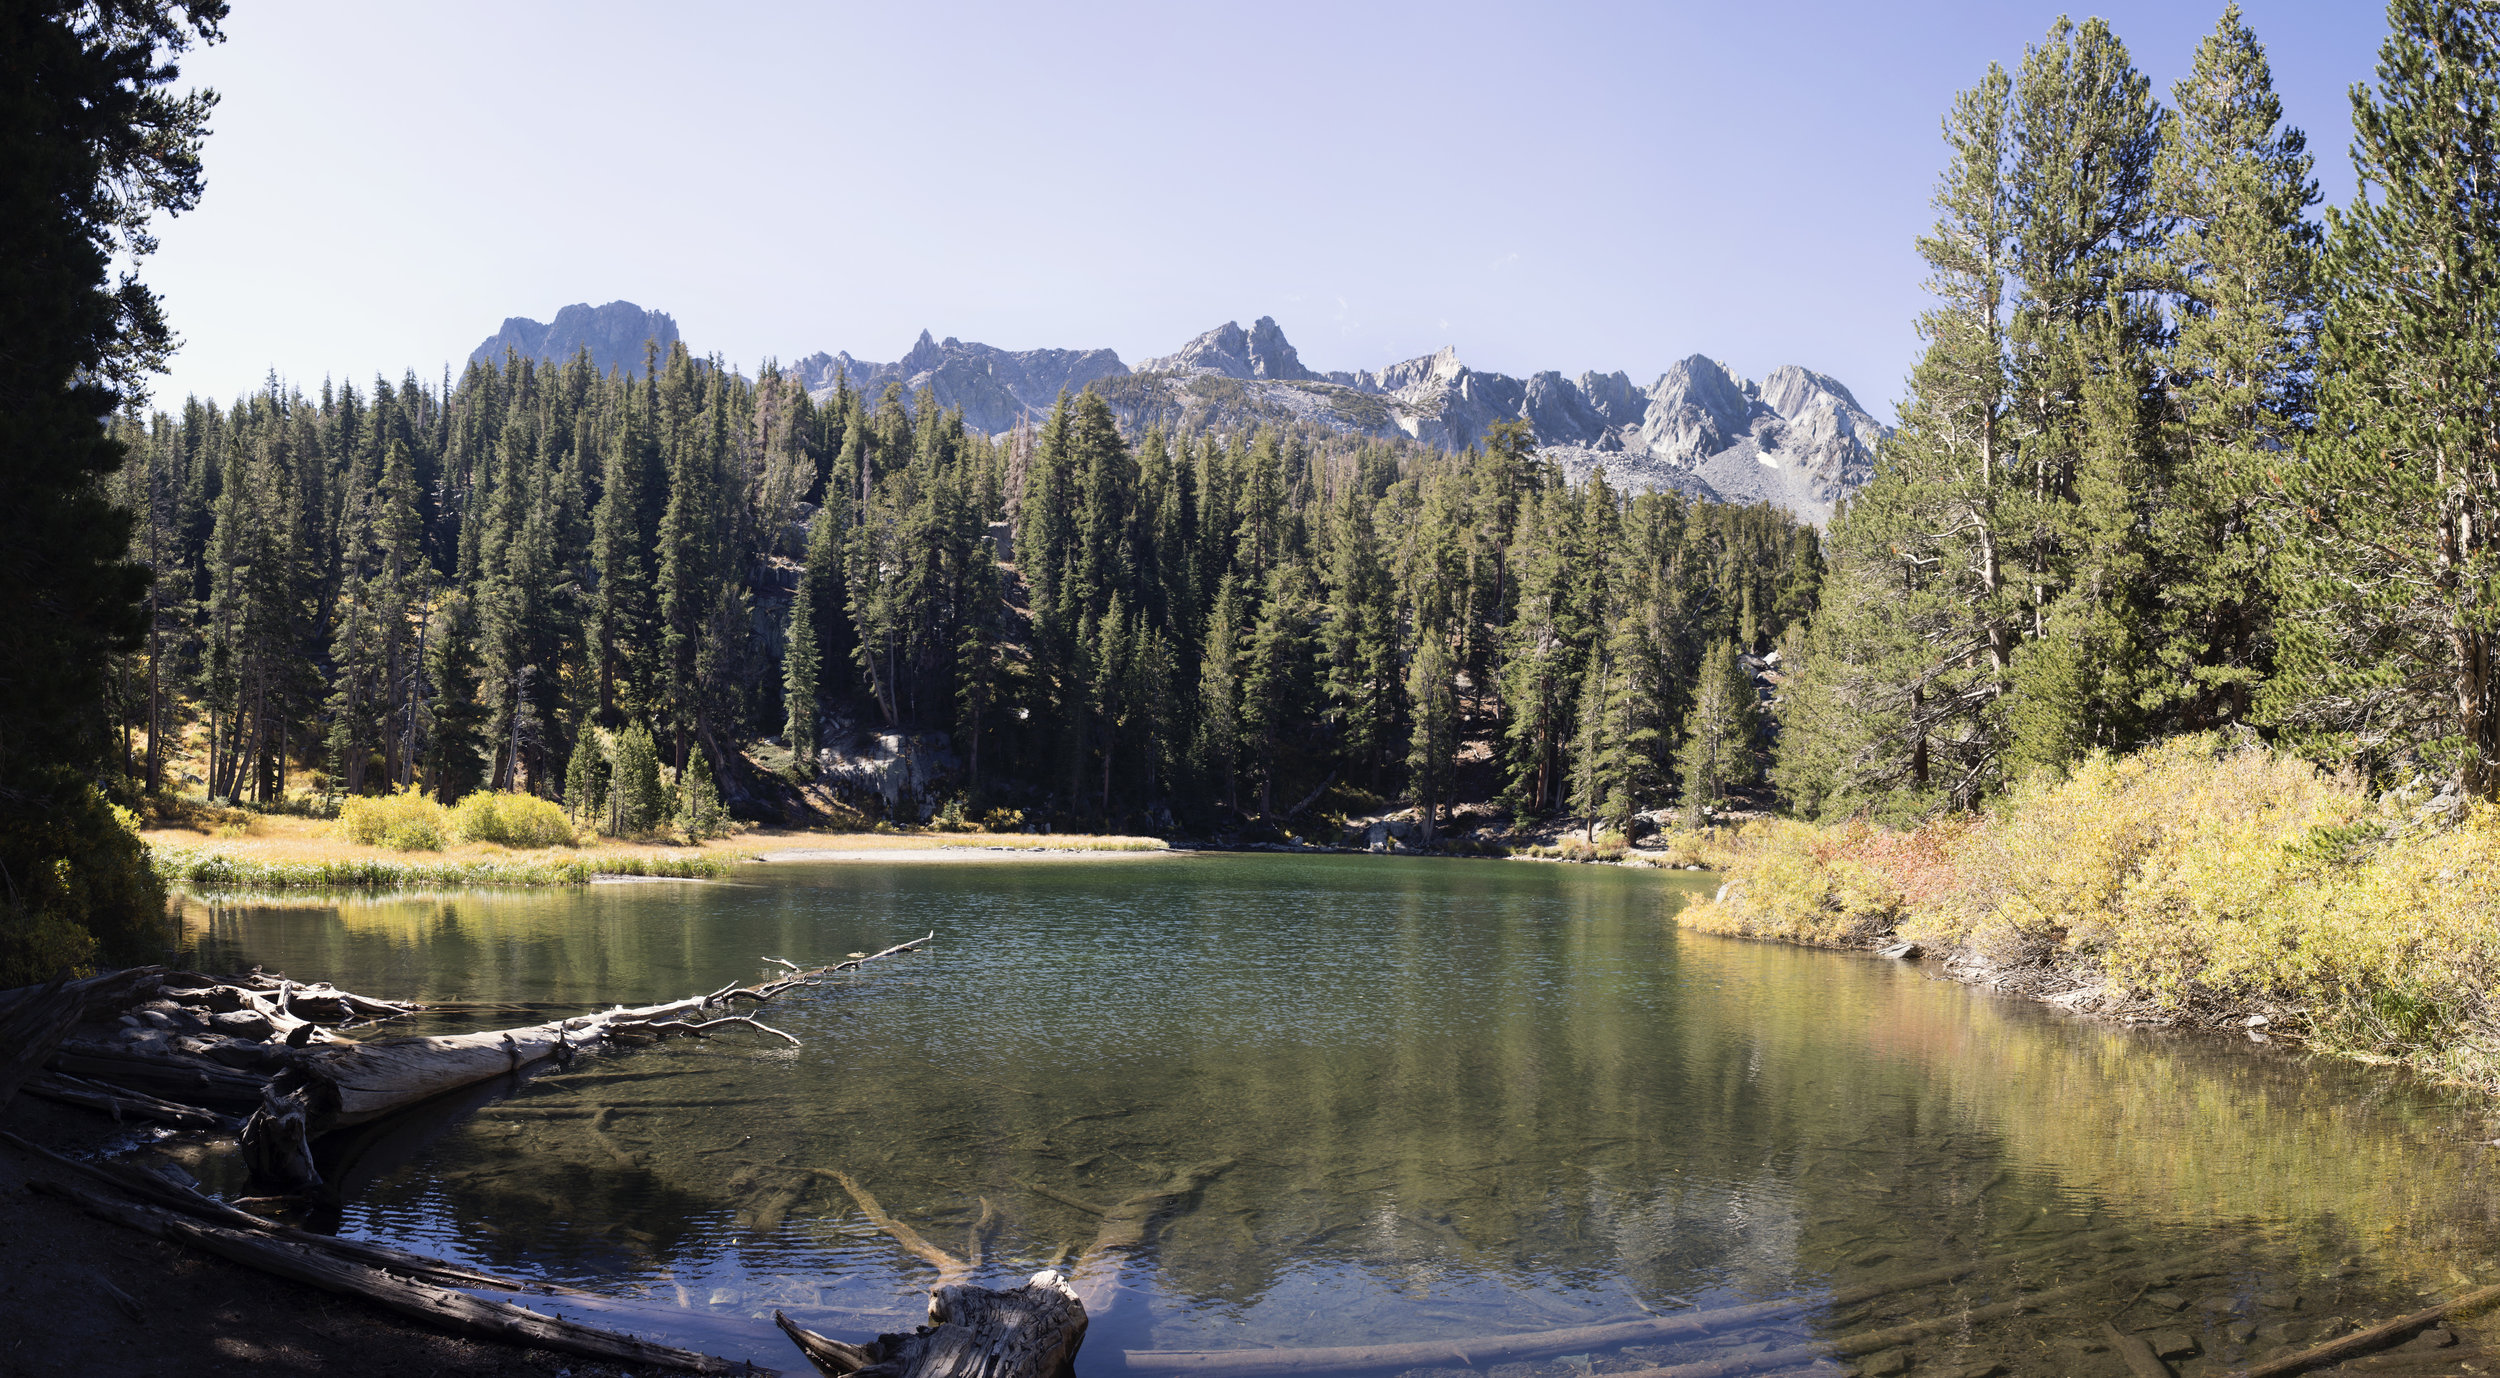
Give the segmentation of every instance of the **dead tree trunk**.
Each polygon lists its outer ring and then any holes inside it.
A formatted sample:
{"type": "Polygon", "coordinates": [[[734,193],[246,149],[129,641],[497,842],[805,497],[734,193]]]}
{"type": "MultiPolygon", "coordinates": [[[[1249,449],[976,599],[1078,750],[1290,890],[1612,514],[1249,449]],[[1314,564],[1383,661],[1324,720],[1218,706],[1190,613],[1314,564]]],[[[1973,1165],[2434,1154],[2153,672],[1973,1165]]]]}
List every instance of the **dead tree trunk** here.
{"type": "Polygon", "coordinates": [[[817,984],[824,976],[918,949],[933,940],[934,934],[867,956],[794,974],[753,988],[732,984],[714,992],[665,1004],[612,1010],[513,1029],[449,1036],[338,1043],[308,1048],[291,1059],[243,1130],[245,1160],[263,1179],[294,1188],[318,1184],[308,1144],[325,1133],[374,1120],[446,1093],[550,1059],[569,1060],[581,1047],[603,1041],[632,1045],[674,1034],[703,1036],[722,1026],[743,1025],[797,1043],[796,1039],[744,1015],[703,1016],[738,999],[767,1003],[791,988],[817,984]]]}
{"type": "Polygon", "coordinates": [[[1044,1269],[1017,1287],[1001,1290],[950,1283],[931,1288],[927,1323],[908,1335],[884,1334],[868,1345],[847,1345],[800,1327],[776,1310],[774,1319],[818,1371],[830,1378],[1069,1378],[1088,1324],[1084,1305],[1059,1272],[1044,1269]]]}

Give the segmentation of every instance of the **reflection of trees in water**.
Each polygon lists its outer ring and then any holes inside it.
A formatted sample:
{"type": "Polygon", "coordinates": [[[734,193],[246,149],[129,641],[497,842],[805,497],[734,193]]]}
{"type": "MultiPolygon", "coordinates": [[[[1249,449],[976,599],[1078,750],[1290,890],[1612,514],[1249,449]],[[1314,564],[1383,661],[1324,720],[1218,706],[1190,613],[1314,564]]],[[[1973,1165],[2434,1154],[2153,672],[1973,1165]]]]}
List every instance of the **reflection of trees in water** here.
{"type": "MultiPolygon", "coordinates": [[[[393,994],[558,1000],[670,995],[752,972],[757,953],[807,959],[939,927],[940,955],[773,1013],[808,1048],[770,1059],[732,1041],[596,1060],[533,1084],[513,1106],[578,1117],[471,1121],[378,1191],[439,1203],[500,1267],[644,1271],[726,1256],[751,1269],[928,1281],[810,1168],[848,1170],[932,1241],[959,1252],[985,1197],[1001,1212],[996,1268],[1028,1270],[1095,1237],[1096,1214],[1188,1162],[1234,1161],[1165,1223],[1147,1255],[1154,1286],[1193,1305],[1246,1310],[1298,1275],[1349,1268],[1410,1295],[1488,1283],[1526,1298],[1501,1324],[1541,1321],[1534,1296],[1576,1292],[1610,1313],[1639,1296],[1770,1295],[1881,1278],[2125,1221],[2157,1253],[2203,1224],[2238,1222],[2281,1243],[2244,1264],[2251,1278],[2325,1267],[2371,1242],[2427,1286],[2499,1235],[2474,1149],[2425,1103],[2287,1060],[2062,1021],[1861,959],[1674,934],[1646,877],[1494,864],[1303,870],[1253,860],[1111,868],[977,868],[815,877],[812,889],[605,887],[569,894],[386,900],[280,912],[194,909],[197,946],[393,994]]],[[[1966,1285],[1975,1300],[2008,1283],[2003,1274],[1966,1285]]]]}

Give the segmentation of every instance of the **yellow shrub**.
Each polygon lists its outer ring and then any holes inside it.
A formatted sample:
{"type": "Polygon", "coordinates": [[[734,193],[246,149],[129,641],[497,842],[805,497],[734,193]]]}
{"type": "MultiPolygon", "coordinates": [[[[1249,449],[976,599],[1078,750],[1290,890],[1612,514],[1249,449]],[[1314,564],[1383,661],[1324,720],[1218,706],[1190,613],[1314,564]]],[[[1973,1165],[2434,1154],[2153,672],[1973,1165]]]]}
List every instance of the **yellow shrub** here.
{"type": "Polygon", "coordinates": [[[410,786],[387,796],[353,796],[342,803],[338,825],[342,834],[353,842],[399,850],[440,850],[450,829],[448,811],[410,786]]]}
{"type": "Polygon", "coordinates": [[[2126,988],[2175,1004],[2193,984],[2222,990],[2279,981],[2290,893],[2316,871],[2295,849],[2317,830],[2349,824],[2367,805],[2357,791],[2333,784],[2307,763],[2254,747],[2221,751],[2211,736],[2180,738],[2123,758],[2094,755],[2065,780],[2022,786],[1964,839],[1955,856],[1956,886],[1921,909],[1906,931],[1924,939],[1963,943],[2008,959],[2063,950],[2092,957],[2126,988]]]}
{"type": "Polygon", "coordinates": [[[2449,1078],[2500,1087],[2500,1009],[2487,994],[2500,979],[2500,809],[2479,805],[2456,827],[2429,825],[2295,758],[2197,736],[2164,743],[2124,758],[2090,757],[2065,778],[2022,786],[1984,816],[1952,816],[1903,833],[1856,822],[1821,828],[1778,820],[1747,825],[1728,845],[1728,885],[1717,902],[1692,906],[1680,920],[1708,931],[1836,946],[1862,945],[1887,932],[2012,961],[2105,975],[2116,994],[2213,1016],[2264,1006],[2277,1014],[2276,1030],[2306,1034],[2320,1046],[2399,1057],[2449,1078]]]}
{"type": "Polygon", "coordinates": [[[489,842],[519,848],[570,847],[576,845],[575,834],[561,807],[552,801],[522,793],[479,791],[462,798],[452,811],[452,826],[457,835],[466,841],[489,842]]]}

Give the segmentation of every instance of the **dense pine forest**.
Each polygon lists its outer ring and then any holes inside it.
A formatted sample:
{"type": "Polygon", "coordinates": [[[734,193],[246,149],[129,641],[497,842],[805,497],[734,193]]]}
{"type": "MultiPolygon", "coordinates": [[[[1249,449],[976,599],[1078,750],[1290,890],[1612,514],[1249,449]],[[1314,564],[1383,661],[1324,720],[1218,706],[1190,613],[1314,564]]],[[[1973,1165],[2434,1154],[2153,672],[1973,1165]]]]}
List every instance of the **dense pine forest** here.
{"type": "Polygon", "coordinates": [[[2364,196],[2320,220],[2305,135],[2285,124],[2262,45],[2232,7],[2164,106],[2107,25],[2058,23],[2012,74],[1994,68],[1949,111],[1936,227],[1919,241],[1935,297],[1898,431],[1829,533],[1832,574],[1800,656],[1774,779],[1800,812],[1905,819],[1978,806],[2027,776],[2192,733],[2265,740],[2384,788],[2444,795],[2452,812],[2500,787],[2500,410],[2492,405],[2500,368],[2500,21],[2487,8],[2396,0],[2375,89],[2356,88],[2353,153],[2364,196]]]}
{"type": "Polygon", "coordinates": [[[1871,480],[1820,534],[1778,513],[1564,481],[1523,426],[1497,426],[1464,453],[1313,431],[1124,431],[1094,392],[991,436],[901,390],[812,396],[790,376],[652,348],[632,370],[513,357],[437,379],[289,385],[153,412],[143,384],[175,344],[152,294],[110,265],[145,259],[149,218],[196,202],[209,100],[170,94],[172,53],[218,32],[216,4],[34,13],[3,50],[32,103],[11,138],[6,359],[1,357],[0,844],[15,952],[127,951],[162,909],[128,813],[201,797],[278,810],[492,790],[559,802],[578,826],[624,835],[719,828],[721,807],[752,818],[1136,830],[1247,841],[1412,807],[1424,829],[1561,820],[1630,833],[1636,813],[1743,802],[1815,819],[1914,823],[1987,811],[2036,782],[2189,741],[2271,753],[2451,824],[2500,793],[2500,15],[2460,0],[2393,0],[2374,81],[2352,91],[2355,201],[2323,208],[2306,136],[2286,122],[2260,39],[2228,8],[2165,103],[2107,24],[2059,22],[2009,70],[1993,66],[1945,112],[1919,359],[1871,480]]]}
{"type": "MultiPolygon", "coordinates": [[[[1624,819],[1673,799],[1696,701],[1750,710],[1697,687],[1807,616],[1820,579],[1816,534],[1780,514],[1564,484],[1518,429],[1465,454],[1319,435],[1122,435],[1101,398],[1084,393],[1001,439],[894,388],[872,399],[841,386],[821,404],[770,366],[752,381],[679,345],[632,375],[511,358],[449,381],[285,389],[118,425],[132,458],[112,482],[152,578],[145,645],[116,661],[107,713],[126,771],[143,788],[255,802],[419,788],[448,801],[485,787],[555,797],[597,819],[622,734],[646,730],[675,779],[706,777],[747,810],[793,807],[759,762],[798,787],[881,733],[950,755],[940,791],[849,790],[845,803],[902,820],[1003,809],[1048,823],[1209,831],[1286,818],[1334,788],[1339,807],[1409,794],[1445,808],[1471,788],[1529,816],[1571,809],[1624,819]]],[[[1716,799],[1758,770],[1759,753],[1694,766],[1696,788],[1716,799]]]]}

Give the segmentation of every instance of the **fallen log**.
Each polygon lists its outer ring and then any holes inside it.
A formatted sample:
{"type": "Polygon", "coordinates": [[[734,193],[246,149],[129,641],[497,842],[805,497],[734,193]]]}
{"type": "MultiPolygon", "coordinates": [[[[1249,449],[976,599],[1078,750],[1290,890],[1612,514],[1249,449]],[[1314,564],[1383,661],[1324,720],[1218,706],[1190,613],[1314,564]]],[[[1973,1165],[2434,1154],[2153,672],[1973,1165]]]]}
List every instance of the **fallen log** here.
{"type": "Polygon", "coordinates": [[[1131,1255],[1144,1247],[1155,1218],[1173,1205],[1195,1194],[1210,1180],[1228,1169],[1235,1160],[1223,1159],[1183,1167],[1172,1174],[1162,1185],[1126,1198],[1104,1212],[1096,1239],[1071,1267],[1071,1274],[1079,1280],[1075,1288],[1091,1315],[1106,1314],[1111,1308],[1119,1279],[1131,1255]]]}
{"type": "Polygon", "coordinates": [[[1840,1310],[1887,1295],[1954,1281],[1978,1272],[2039,1259],[2125,1236],[2124,1230],[2109,1230],[2059,1241],[2039,1248],[1941,1266],[1819,1296],[1804,1296],[1743,1305],[1530,1332],[1372,1345],[1262,1350],[1126,1351],[1126,1365],[1133,1372],[1216,1374],[1229,1378],[1433,1366],[1459,1355],[1466,1364],[1547,1356],[1668,1338],[1696,1338],[1822,1308],[1840,1310]]]}
{"type": "Polygon", "coordinates": [[[2173,1371],[2148,1342],[2140,1336],[2119,1331],[2114,1324],[2104,1322],[2102,1328],[2104,1340],[2126,1366],[2133,1378],[2175,1378],[2173,1371]]]}
{"type": "Polygon", "coordinates": [[[801,1171],[831,1178],[842,1186],[869,1220],[909,1252],[939,1269],[942,1286],[969,1273],[970,1265],[927,1240],[909,1225],[891,1216],[872,1194],[846,1173],[833,1169],[806,1168],[801,1171]]]}
{"type": "Polygon", "coordinates": [[[84,1012],[85,1000],[64,976],[11,1000],[5,1011],[0,1011],[0,1107],[5,1107],[20,1087],[42,1067],[84,1012]]]}
{"type": "Polygon", "coordinates": [[[945,1283],[931,1289],[927,1323],[908,1335],[884,1334],[868,1345],[847,1345],[801,1327],[776,1310],[774,1320],[820,1373],[829,1378],[1069,1378],[1089,1320],[1083,1303],[1061,1274],[1045,1269],[1015,1288],[1001,1290],[945,1283]]]}
{"type": "MultiPolygon", "coordinates": [[[[1823,1342],[1649,1368],[1618,1371],[1613,1378],[1740,1378],[1773,1370],[1805,1368],[1843,1358],[1878,1354],[1939,1333],[1958,1333],[1972,1325],[2019,1315],[2108,1286],[2113,1276],[2102,1277],[2022,1295],[2013,1300],[1962,1310],[1882,1329],[1854,1332],[1823,1342]]],[[[2169,1275],[2166,1270],[2156,1267],[2127,1271],[2114,1277],[2129,1279],[2169,1275]]]]}
{"type": "Polygon", "coordinates": [[[917,950],[934,939],[934,933],[866,957],[799,972],[753,988],[732,984],[717,991],[659,1005],[624,1007],[517,1028],[464,1034],[340,1043],[306,1048],[292,1055],[270,1086],[270,1095],[245,1124],[242,1136],[247,1163],[268,1181],[299,1188],[318,1184],[309,1142],[329,1132],[375,1120],[426,1100],[548,1060],[569,1061],[583,1046],[603,1041],[632,1047],[671,1034],[706,1037],[725,1024],[744,1025],[797,1044],[798,1039],[744,1015],[700,1018],[719,1003],[741,997],[766,1003],[794,988],[817,985],[830,973],[857,969],[869,961],[917,950]]]}
{"type": "Polygon", "coordinates": [[[2281,1378],[2333,1363],[2402,1341],[2454,1313],[2500,1303],[2500,1285],[2480,1288],[2454,1300],[2367,1328],[2299,1352],[2265,1361],[2232,1374],[2228,1378],[2281,1378]]]}
{"type": "Polygon", "coordinates": [[[556,1284],[520,1282],[374,1242],[315,1233],[272,1222],[139,1167],[119,1162],[90,1163],[74,1159],[1,1130],[0,1141],[49,1163],[54,1168],[112,1193],[136,1197],[142,1202],[211,1223],[329,1252],[348,1260],[446,1286],[573,1296],[592,1295],[556,1284]]]}
{"type": "Polygon", "coordinates": [[[531,1346],[579,1356],[701,1374],[738,1375],[772,1374],[754,1365],[657,1344],[536,1312],[512,1303],[482,1299],[351,1262],[326,1251],[258,1233],[208,1224],[156,1207],[116,1202],[56,1182],[45,1186],[99,1218],[167,1240],[191,1245],[256,1269],[336,1293],[362,1298],[386,1309],[454,1333],[531,1346]]]}
{"type": "Polygon", "coordinates": [[[111,1114],[117,1122],[125,1118],[143,1119],[182,1127],[232,1131],[239,1128],[242,1120],[203,1107],[162,1099],[139,1091],[62,1073],[45,1072],[28,1079],[21,1088],[28,1094],[111,1114]]]}

